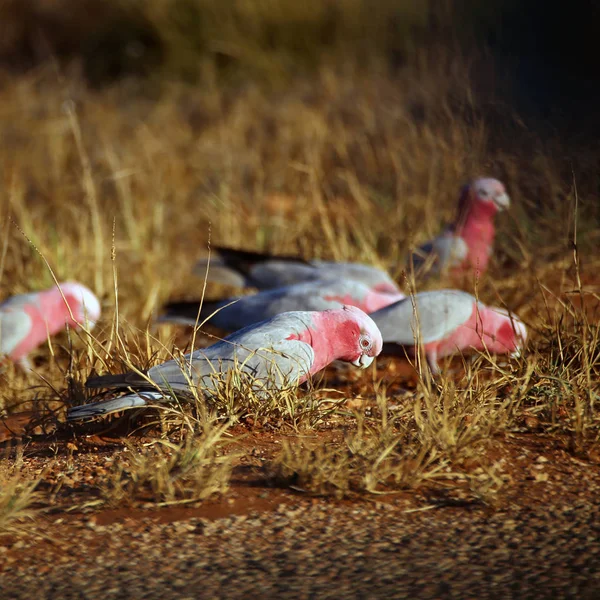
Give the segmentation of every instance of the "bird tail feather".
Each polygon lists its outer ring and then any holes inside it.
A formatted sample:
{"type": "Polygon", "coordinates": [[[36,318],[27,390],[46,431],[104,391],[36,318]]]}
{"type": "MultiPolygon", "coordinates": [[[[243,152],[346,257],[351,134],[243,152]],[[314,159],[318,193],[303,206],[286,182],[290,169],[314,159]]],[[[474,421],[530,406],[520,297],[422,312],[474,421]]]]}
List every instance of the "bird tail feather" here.
{"type": "Polygon", "coordinates": [[[208,258],[201,258],[195,265],[193,271],[195,274],[212,282],[237,287],[247,287],[247,279],[244,274],[240,272],[234,267],[228,265],[220,257],[212,257],[209,262],[208,258]]]}
{"type": "Polygon", "coordinates": [[[251,272],[256,265],[274,260],[279,262],[288,261],[292,264],[299,264],[310,265],[304,260],[296,256],[282,255],[275,256],[266,253],[242,250],[226,247],[218,246],[213,248],[213,255],[210,260],[206,258],[200,259],[194,267],[194,273],[211,281],[239,287],[253,287],[254,283],[251,272]]]}
{"type": "Polygon", "coordinates": [[[151,387],[151,384],[142,376],[137,373],[131,372],[121,374],[108,374],[89,378],[86,382],[86,388],[103,388],[112,389],[134,387],[151,387]]]}
{"type": "Polygon", "coordinates": [[[142,393],[130,394],[116,398],[70,408],[67,413],[67,421],[73,421],[103,416],[125,410],[139,408],[147,406],[149,402],[155,400],[159,401],[163,399],[163,394],[156,392],[140,392],[142,393]]]}
{"type": "Polygon", "coordinates": [[[173,302],[169,303],[164,306],[164,314],[159,317],[158,322],[172,322],[195,326],[196,322],[201,323],[223,305],[223,300],[210,301],[204,300],[202,304],[199,317],[198,317],[201,301],[197,300],[195,301],[189,301],[173,302]]]}

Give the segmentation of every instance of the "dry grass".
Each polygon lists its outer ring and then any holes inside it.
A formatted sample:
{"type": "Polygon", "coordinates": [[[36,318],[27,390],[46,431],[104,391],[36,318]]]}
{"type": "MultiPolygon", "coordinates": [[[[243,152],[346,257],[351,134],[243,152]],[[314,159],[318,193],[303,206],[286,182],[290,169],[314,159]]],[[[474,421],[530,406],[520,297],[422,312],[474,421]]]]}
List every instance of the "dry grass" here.
{"type": "Polygon", "coordinates": [[[5,0],[0,7],[0,58],[15,66],[31,65],[51,56],[63,61],[80,57],[86,77],[94,84],[104,84],[124,74],[142,74],[157,84],[164,80],[204,81],[214,77],[238,80],[250,77],[273,83],[287,81],[291,73],[313,69],[326,57],[366,64],[374,57],[386,54],[400,60],[414,49],[413,34],[424,29],[431,11],[430,3],[416,0],[381,0],[375,12],[366,0],[310,0],[301,4],[276,0],[260,0],[216,3],[211,0],[149,0],[143,3],[128,2],[121,0],[82,0],[75,5],[67,0],[29,0],[25,3],[14,0],[5,0]]]}
{"type": "Polygon", "coordinates": [[[22,465],[23,455],[21,450],[17,454],[15,459],[0,467],[0,535],[20,532],[28,530],[27,522],[34,519],[38,511],[31,506],[41,499],[41,494],[35,491],[41,478],[32,481],[22,473],[22,465]]]}
{"type": "MultiPolygon", "coordinates": [[[[225,431],[217,427],[191,441],[212,413],[259,428],[319,431],[342,424],[348,430],[344,446],[286,446],[270,467],[274,478],[317,493],[384,492],[452,481],[488,502],[504,483],[484,454],[493,438],[514,430],[543,431],[568,440],[569,449],[582,456],[598,439],[598,330],[589,299],[598,291],[596,249],[600,236],[596,164],[555,141],[541,143],[509,114],[510,136],[490,123],[473,90],[470,66],[462,57],[437,49],[416,51],[396,74],[348,62],[344,68],[322,65],[313,77],[293,77],[285,89],[207,80],[201,89],[167,83],[153,100],[133,92],[127,84],[91,92],[79,78],[49,66],[10,81],[0,89],[0,158],[4,184],[0,189],[0,223],[4,234],[0,264],[0,278],[5,296],[53,285],[46,260],[59,280],[78,278],[101,296],[104,317],[92,334],[69,332],[34,353],[38,380],[7,364],[0,375],[0,411],[9,413],[37,404],[59,407],[89,399],[82,386],[89,373],[146,367],[180,354],[192,340],[180,328],[153,325],[153,319],[166,299],[199,295],[204,283],[191,274],[193,264],[211,242],[254,249],[367,262],[386,267],[402,282],[401,265],[409,247],[432,236],[452,217],[460,184],[477,173],[488,173],[505,181],[514,203],[510,213],[498,217],[497,251],[489,273],[482,282],[463,282],[485,302],[509,306],[530,326],[531,338],[525,357],[512,363],[485,356],[465,365],[465,376],[450,373],[435,385],[424,380],[407,401],[384,371],[341,386],[340,393],[318,389],[260,397],[241,385],[229,387],[210,407],[195,398],[196,414],[174,407],[190,432],[182,446],[160,442],[140,456],[134,450],[106,487],[106,498],[117,501],[192,502],[225,489],[233,460],[217,451],[225,431]],[[350,416],[341,409],[339,399],[352,398],[358,387],[369,409],[350,416]],[[576,228],[578,253],[574,259],[571,246],[576,228]],[[585,295],[588,312],[582,309],[578,296],[585,295]]],[[[28,499],[33,489],[14,481],[5,498],[28,499]]],[[[211,338],[198,334],[194,345],[207,345],[211,338]]],[[[225,290],[209,285],[207,294],[214,297],[225,290]]],[[[449,285],[439,280],[428,287],[449,285]]]]}
{"type": "Polygon", "coordinates": [[[574,305],[572,301],[568,300],[562,304],[562,310],[554,316],[554,326],[546,323],[533,361],[532,372],[523,403],[520,407],[526,407],[527,415],[548,431],[561,433],[567,436],[570,450],[577,454],[586,456],[590,445],[598,442],[600,431],[597,404],[600,391],[599,381],[600,349],[599,329],[597,323],[597,314],[592,318],[574,305]]]}
{"type": "MultiPolygon", "coordinates": [[[[381,385],[378,390],[376,406],[369,411],[370,416],[365,417],[364,413],[355,413],[351,419],[356,423],[345,437],[345,443],[339,447],[326,444],[291,445],[284,443],[281,453],[269,464],[270,476],[279,483],[285,482],[303,490],[319,494],[331,494],[341,497],[358,492],[382,493],[414,488],[436,482],[459,481],[481,497],[487,496],[477,484],[477,479],[489,482],[481,473],[493,471],[493,463],[486,459],[486,452],[495,434],[506,429],[508,421],[507,408],[510,403],[494,396],[499,381],[488,381],[476,386],[477,368],[469,369],[460,389],[449,379],[444,379],[438,386],[423,382],[409,402],[398,405],[381,385]],[[479,470],[476,479],[472,474],[475,466],[479,470]]],[[[500,488],[498,479],[494,491],[500,488]]]]}
{"type": "Polygon", "coordinates": [[[165,440],[157,440],[147,447],[142,449],[132,447],[126,455],[122,456],[102,486],[102,497],[107,504],[112,506],[121,504],[148,503],[158,506],[195,503],[214,495],[223,493],[227,490],[232,468],[236,457],[234,453],[222,453],[228,425],[205,425],[202,436],[196,437],[188,434],[182,443],[175,444],[165,440]]]}

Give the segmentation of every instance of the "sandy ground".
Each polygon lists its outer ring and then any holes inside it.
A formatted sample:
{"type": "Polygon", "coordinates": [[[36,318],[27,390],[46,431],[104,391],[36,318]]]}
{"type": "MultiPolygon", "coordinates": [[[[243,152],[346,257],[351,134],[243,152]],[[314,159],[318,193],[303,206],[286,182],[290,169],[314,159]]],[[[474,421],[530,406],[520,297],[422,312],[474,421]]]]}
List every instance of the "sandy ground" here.
{"type": "MultiPolygon", "coordinates": [[[[60,508],[86,496],[81,482],[65,482],[56,498],[56,511],[37,520],[30,533],[5,536],[0,551],[0,591],[3,598],[246,598],[250,596],[290,598],[597,598],[600,593],[600,473],[597,465],[572,457],[556,438],[519,434],[499,438],[492,449],[510,483],[492,506],[462,498],[452,490],[428,489],[344,500],[311,497],[298,491],[266,487],[260,466],[240,466],[234,473],[231,488],[224,497],[209,500],[194,508],[90,510],[71,513],[60,508]]],[[[68,442],[56,443],[53,460],[78,460],[81,473],[96,467],[115,451],[112,442],[89,436],[90,451],[69,456],[68,442]]],[[[48,447],[32,445],[26,450],[26,467],[35,471],[48,460],[48,447]]],[[[249,443],[268,450],[271,441],[264,435],[249,443]]]]}

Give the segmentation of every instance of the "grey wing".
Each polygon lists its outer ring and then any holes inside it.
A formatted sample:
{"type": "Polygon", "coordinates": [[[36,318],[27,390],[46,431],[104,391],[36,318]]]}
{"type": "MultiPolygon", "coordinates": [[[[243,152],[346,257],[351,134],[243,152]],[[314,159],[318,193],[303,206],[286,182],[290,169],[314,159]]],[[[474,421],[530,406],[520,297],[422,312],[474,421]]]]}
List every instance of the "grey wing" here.
{"type": "Polygon", "coordinates": [[[157,392],[148,391],[144,391],[98,402],[72,407],[67,412],[67,420],[72,421],[89,418],[103,416],[129,409],[147,407],[149,402],[154,401],[159,402],[164,400],[163,395],[157,392]]]}
{"type": "Polygon", "coordinates": [[[267,381],[280,388],[287,383],[293,384],[307,376],[314,359],[314,353],[311,346],[298,340],[281,340],[274,342],[267,340],[262,344],[251,344],[245,345],[234,343],[221,342],[203,350],[198,350],[184,358],[182,362],[173,360],[153,368],[148,373],[161,389],[177,392],[190,392],[190,384],[210,392],[228,372],[242,370],[258,380],[267,381]]]}
{"type": "Polygon", "coordinates": [[[417,331],[417,322],[421,343],[427,343],[443,339],[459,326],[467,321],[473,312],[475,300],[470,294],[456,290],[442,290],[415,294],[414,299],[418,320],[416,316],[412,298],[407,298],[380,310],[370,315],[381,331],[385,343],[394,343],[402,345],[410,345],[414,344],[417,331]]]}
{"type": "Polygon", "coordinates": [[[296,263],[289,261],[272,260],[267,263],[259,264],[253,268],[251,273],[253,285],[260,289],[271,289],[303,282],[312,281],[320,277],[319,271],[311,265],[305,264],[300,262],[296,263]]]}
{"type": "MultiPolygon", "coordinates": [[[[234,330],[240,329],[252,324],[266,320],[282,313],[294,311],[320,311],[335,308],[340,308],[344,303],[353,304],[362,303],[368,292],[368,288],[363,284],[357,281],[341,279],[333,280],[329,279],[297,284],[273,290],[266,290],[250,296],[221,301],[216,305],[210,305],[214,314],[208,322],[223,329],[234,330]],[[221,308],[215,313],[217,307],[221,308]]],[[[210,314],[207,309],[206,316],[210,314]]]]}
{"type": "MultiPolygon", "coordinates": [[[[238,331],[203,351],[196,351],[201,352],[212,362],[227,359],[244,360],[256,350],[273,349],[274,351],[265,357],[268,362],[275,360],[281,369],[288,364],[295,364],[302,370],[309,369],[314,359],[314,353],[310,345],[299,340],[312,325],[312,313],[303,311],[293,311],[279,314],[267,320],[249,326],[238,331]]],[[[257,365],[257,358],[253,358],[252,364],[257,365]]]]}
{"type": "Polygon", "coordinates": [[[8,354],[14,350],[18,345],[30,332],[32,323],[29,315],[21,310],[4,310],[0,312],[0,354],[8,354]]]}
{"type": "Polygon", "coordinates": [[[352,263],[312,260],[310,264],[287,261],[279,261],[273,260],[269,262],[257,265],[252,269],[252,278],[257,282],[256,287],[263,289],[319,280],[333,279],[342,280],[340,279],[352,280],[363,283],[371,287],[384,286],[391,291],[399,291],[398,287],[388,273],[381,269],[368,265],[357,263],[352,263]]]}
{"type": "Polygon", "coordinates": [[[438,237],[434,242],[434,251],[438,258],[441,270],[450,269],[457,267],[466,259],[468,252],[468,247],[461,237],[454,235],[446,235],[438,237]]]}
{"type": "Polygon", "coordinates": [[[371,288],[383,286],[390,291],[400,291],[397,285],[391,277],[385,270],[369,265],[359,263],[337,262],[314,260],[310,262],[319,269],[321,279],[328,278],[334,278],[338,279],[343,278],[352,280],[363,283],[371,288]]]}
{"type": "Polygon", "coordinates": [[[274,259],[267,262],[254,265],[247,272],[240,272],[217,257],[212,259],[209,266],[207,259],[202,259],[196,264],[194,271],[198,276],[205,277],[210,281],[238,287],[255,287],[262,290],[271,289],[300,282],[313,280],[319,277],[319,271],[314,267],[306,264],[274,259]]]}
{"type": "Polygon", "coordinates": [[[259,289],[269,289],[331,277],[354,279],[367,284],[371,287],[384,285],[391,291],[398,291],[396,284],[385,271],[372,266],[355,263],[343,263],[316,260],[308,262],[294,256],[273,256],[268,254],[221,247],[215,248],[216,256],[210,260],[210,268],[208,259],[201,259],[196,265],[195,272],[202,276],[207,276],[209,280],[244,287],[255,287],[259,289]]]}
{"type": "Polygon", "coordinates": [[[239,347],[235,349],[233,361],[225,364],[226,368],[233,368],[234,364],[257,380],[266,383],[277,389],[299,383],[308,377],[314,358],[314,351],[310,345],[302,341],[285,339],[272,342],[268,342],[255,348],[239,347]]]}
{"type": "Polygon", "coordinates": [[[171,360],[151,368],[148,372],[148,377],[155,382],[158,387],[165,391],[184,392],[190,392],[191,385],[197,385],[199,380],[206,374],[210,374],[214,370],[211,366],[210,361],[200,355],[199,350],[187,355],[180,360],[171,360]],[[190,356],[192,360],[190,367],[190,356]]]}
{"type": "Polygon", "coordinates": [[[210,260],[206,258],[200,259],[194,266],[193,271],[195,274],[210,281],[236,287],[243,287],[250,286],[248,279],[244,274],[240,273],[226,264],[220,257],[211,257],[210,260]]]}
{"type": "Polygon", "coordinates": [[[32,304],[37,305],[39,301],[39,293],[27,293],[13,296],[6,299],[0,304],[0,311],[3,311],[5,309],[17,309],[32,304]]]}
{"type": "Polygon", "coordinates": [[[185,357],[183,363],[174,360],[152,368],[148,373],[149,377],[165,390],[171,388],[175,391],[189,391],[190,382],[210,389],[215,375],[239,367],[256,377],[264,377],[266,372],[270,369],[278,370],[292,378],[309,370],[315,357],[311,346],[298,340],[289,338],[306,330],[310,323],[307,313],[297,312],[281,314],[269,320],[249,326],[235,333],[205,349],[197,350],[185,357]]]}
{"type": "Polygon", "coordinates": [[[289,256],[272,256],[268,254],[222,247],[215,248],[216,255],[210,261],[210,266],[208,259],[201,259],[196,265],[194,271],[201,276],[206,276],[210,280],[242,287],[255,287],[261,289],[269,289],[318,278],[319,274],[317,269],[300,258],[289,256]]]}
{"type": "MultiPolygon", "coordinates": [[[[238,287],[255,287],[262,290],[274,289],[283,286],[316,279],[320,276],[319,271],[312,266],[301,263],[296,263],[274,259],[273,260],[255,265],[244,275],[219,261],[212,260],[208,272],[208,280],[238,287]]],[[[196,264],[194,271],[204,277],[206,273],[207,266],[204,260],[196,264]]]]}
{"type": "Polygon", "coordinates": [[[439,273],[447,269],[459,266],[466,258],[468,253],[468,248],[463,239],[449,231],[446,231],[435,239],[419,247],[417,251],[412,254],[411,259],[414,266],[414,270],[418,271],[425,268],[433,274],[439,273]]]}

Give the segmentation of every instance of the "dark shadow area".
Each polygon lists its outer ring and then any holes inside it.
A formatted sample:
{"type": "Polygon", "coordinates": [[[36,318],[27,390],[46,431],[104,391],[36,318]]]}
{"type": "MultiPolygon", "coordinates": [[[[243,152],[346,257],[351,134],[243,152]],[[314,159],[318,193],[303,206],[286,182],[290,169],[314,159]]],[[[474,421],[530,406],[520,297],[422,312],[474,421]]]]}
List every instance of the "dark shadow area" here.
{"type": "Polygon", "coordinates": [[[508,8],[499,21],[497,30],[491,29],[486,37],[499,68],[510,81],[515,108],[521,114],[533,117],[541,133],[556,130],[575,141],[592,140],[600,133],[600,113],[597,108],[600,97],[600,70],[598,60],[600,48],[600,5],[592,0],[576,0],[567,4],[563,3],[534,0],[529,2],[507,3],[508,8]]]}
{"type": "MultiPolygon", "coordinates": [[[[444,47],[451,52],[459,50],[471,60],[484,64],[474,74],[474,85],[514,109],[541,135],[560,133],[576,141],[591,140],[600,132],[600,118],[597,106],[600,95],[600,78],[597,58],[600,34],[600,5],[592,0],[576,0],[567,4],[557,2],[500,0],[483,3],[478,0],[383,0],[374,11],[364,3],[341,0],[309,5],[301,10],[291,3],[275,3],[277,10],[270,10],[267,2],[248,8],[228,1],[218,5],[201,0],[173,0],[161,4],[161,9],[131,5],[114,0],[93,0],[44,2],[40,0],[9,0],[0,7],[0,66],[13,72],[25,71],[53,59],[63,65],[78,61],[89,84],[96,87],[112,84],[126,77],[182,80],[194,84],[202,84],[201,62],[208,60],[222,77],[239,82],[248,79],[280,80],[298,73],[310,73],[326,60],[369,68],[373,59],[383,60],[393,71],[402,67],[424,47],[444,47]]],[[[488,117],[504,128],[508,122],[492,111],[488,117]]]]}

